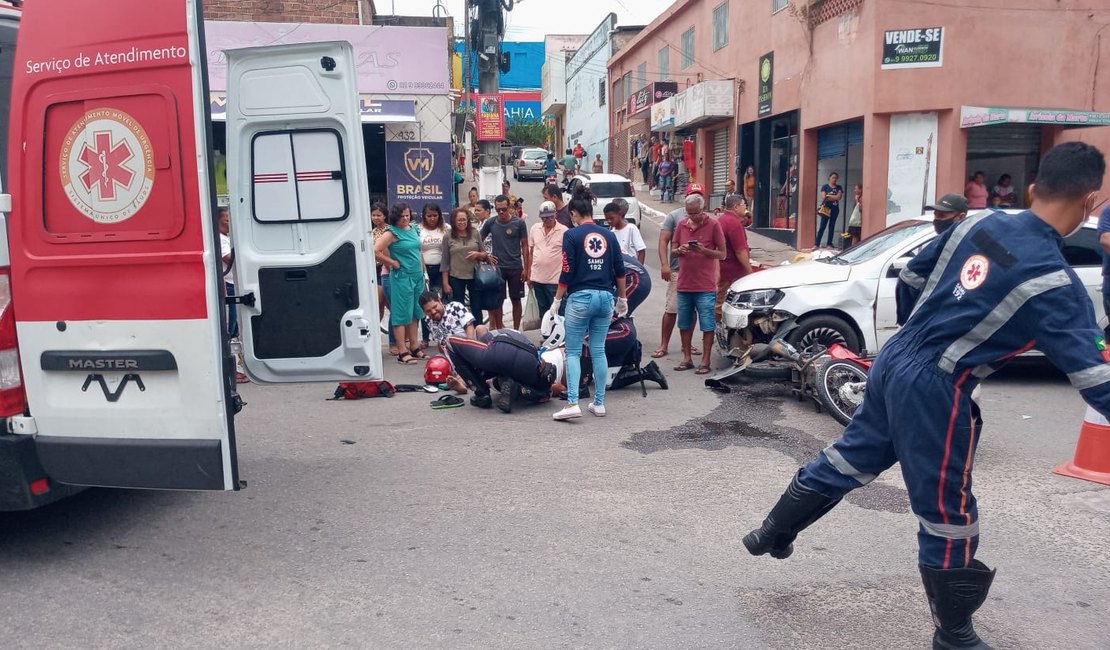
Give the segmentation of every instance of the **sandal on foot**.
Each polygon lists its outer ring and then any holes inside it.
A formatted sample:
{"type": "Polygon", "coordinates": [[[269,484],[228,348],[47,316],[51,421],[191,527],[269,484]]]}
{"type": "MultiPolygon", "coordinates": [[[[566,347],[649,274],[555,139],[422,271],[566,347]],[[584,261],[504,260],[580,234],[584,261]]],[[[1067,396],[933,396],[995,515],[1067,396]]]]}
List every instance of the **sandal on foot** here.
{"type": "Polygon", "coordinates": [[[695,371],[695,374],[700,375],[708,374],[711,370],[711,367],[708,365],[699,365],[695,371]]]}
{"type": "Polygon", "coordinates": [[[405,365],[412,365],[418,363],[418,360],[409,352],[402,352],[397,358],[398,363],[405,365]]]}
{"type": "Polygon", "coordinates": [[[399,355],[400,351],[398,347],[396,346],[391,346],[389,349],[389,353],[390,355],[395,357],[399,355]]]}
{"type": "Polygon", "coordinates": [[[684,361],[679,364],[672,369],[678,371],[684,371],[692,369],[696,366],[691,362],[684,361]]]}
{"type": "Polygon", "coordinates": [[[668,350],[658,349],[651,354],[651,358],[661,358],[668,355],[668,350]]]}
{"type": "Polygon", "coordinates": [[[422,350],[418,349],[413,349],[415,350],[410,350],[410,354],[415,358],[421,360],[426,359],[426,356],[422,350]]]}

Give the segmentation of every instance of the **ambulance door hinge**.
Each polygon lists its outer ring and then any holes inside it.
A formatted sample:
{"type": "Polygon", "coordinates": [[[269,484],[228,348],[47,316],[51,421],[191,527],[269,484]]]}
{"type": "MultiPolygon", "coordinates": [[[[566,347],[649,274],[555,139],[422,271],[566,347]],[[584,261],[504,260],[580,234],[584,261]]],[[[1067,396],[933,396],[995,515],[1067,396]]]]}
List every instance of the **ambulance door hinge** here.
{"type": "Polygon", "coordinates": [[[240,296],[230,296],[226,297],[226,304],[242,304],[250,307],[254,307],[256,303],[255,293],[249,292],[240,296]]]}
{"type": "Polygon", "coordinates": [[[6,428],[8,433],[20,435],[33,435],[38,433],[36,421],[33,417],[23,416],[16,416],[7,418],[7,424],[6,428]]]}

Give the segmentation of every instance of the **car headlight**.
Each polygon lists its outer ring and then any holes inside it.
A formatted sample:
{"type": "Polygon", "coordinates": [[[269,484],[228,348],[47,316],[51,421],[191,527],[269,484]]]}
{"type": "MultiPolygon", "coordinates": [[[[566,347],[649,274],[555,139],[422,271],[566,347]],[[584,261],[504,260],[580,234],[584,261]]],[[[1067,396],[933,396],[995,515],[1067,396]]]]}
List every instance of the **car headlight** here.
{"type": "Polygon", "coordinates": [[[783,291],[776,289],[763,289],[765,290],[743,291],[738,292],[730,290],[727,294],[726,301],[728,304],[736,308],[753,310],[771,308],[778,304],[785,296],[783,291]]]}

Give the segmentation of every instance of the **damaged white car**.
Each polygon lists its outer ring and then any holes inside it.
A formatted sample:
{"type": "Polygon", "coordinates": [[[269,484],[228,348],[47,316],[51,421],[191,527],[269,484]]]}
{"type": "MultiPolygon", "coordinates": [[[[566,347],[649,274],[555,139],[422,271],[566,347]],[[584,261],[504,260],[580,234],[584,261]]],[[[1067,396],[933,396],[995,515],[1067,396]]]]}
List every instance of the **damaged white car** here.
{"type": "MultiPolygon", "coordinates": [[[[761,357],[760,345],[781,337],[800,351],[815,345],[839,343],[856,352],[874,354],[897,332],[895,290],[899,274],[909,260],[936,236],[930,215],[896,223],[837,255],[772,268],[751,274],[732,283],[715,337],[721,354],[739,363],[752,356],[761,357]]],[[[1097,220],[1092,218],[1075,234],[1064,240],[1063,254],[1085,286],[1095,306],[1096,316],[1103,317],[1101,297],[1101,259],[1096,228],[1097,220]]]]}

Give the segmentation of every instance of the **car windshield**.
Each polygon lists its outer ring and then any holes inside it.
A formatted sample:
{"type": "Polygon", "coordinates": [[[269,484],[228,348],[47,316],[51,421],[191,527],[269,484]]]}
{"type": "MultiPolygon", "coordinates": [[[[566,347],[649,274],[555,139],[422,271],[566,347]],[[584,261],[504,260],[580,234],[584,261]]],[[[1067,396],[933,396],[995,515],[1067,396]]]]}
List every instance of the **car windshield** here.
{"type": "Polygon", "coordinates": [[[524,151],[523,158],[527,160],[545,159],[547,155],[547,151],[524,151]]]}
{"type": "Polygon", "coordinates": [[[907,220],[895,224],[867,238],[836,256],[819,260],[831,264],[856,264],[868,261],[908,240],[917,236],[924,230],[933,228],[931,222],[912,220],[907,220]]]}
{"type": "Polygon", "coordinates": [[[590,188],[595,196],[599,198],[616,198],[633,196],[632,188],[630,182],[595,182],[590,184],[590,188]]]}

